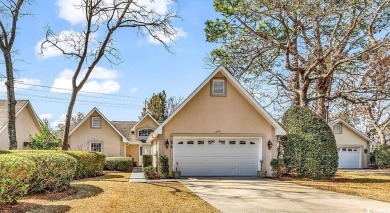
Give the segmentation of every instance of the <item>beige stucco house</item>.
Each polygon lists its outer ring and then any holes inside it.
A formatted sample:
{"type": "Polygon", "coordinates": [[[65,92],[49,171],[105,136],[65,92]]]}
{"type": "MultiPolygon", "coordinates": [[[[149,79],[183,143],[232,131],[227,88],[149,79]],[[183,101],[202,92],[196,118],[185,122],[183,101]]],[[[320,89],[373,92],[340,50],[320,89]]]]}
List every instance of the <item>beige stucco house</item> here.
{"type": "Polygon", "coordinates": [[[149,135],[154,132],[154,131],[159,125],[159,124],[151,115],[147,113],[144,117],[131,128],[131,134],[129,142],[127,144],[126,148],[126,152],[127,156],[133,157],[133,158],[135,162],[138,166],[142,165],[142,156],[151,154],[151,143],[147,141],[149,135]]]}
{"type": "Polygon", "coordinates": [[[368,166],[370,155],[370,145],[375,143],[375,142],[343,120],[339,119],[330,124],[335,137],[338,150],[339,160],[339,168],[367,168],[368,166]]]}
{"type": "Polygon", "coordinates": [[[259,104],[230,73],[227,69],[221,66],[209,75],[193,92],[151,135],[148,139],[152,146],[151,153],[155,156],[154,165],[159,155],[164,155],[168,156],[171,171],[180,170],[183,176],[254,176],[261,167],[261,160],[263,169],[270,175],[271,173],[270,160],[277,157],[277,135],[286,135],[285,131],[259,104]]]}
{"type": "MultiPolygon", "coordinates": [[[[16,137],[18,142],[17,147],[18,149],[22,149],[26,147],[29,141],[29,136],[34,135],[39,132],[41,122],[39,118],[35,112],[29,100],[17,100],[17,103],[15,107],[16,115],[16,137]]],[[[8,124],[8,100],[0,100],[0,149],[9,149],[8,124]]]]}
{"type": "Polygon", "coordinates": [[[126,143],[130,140],[123,134],[125,133],[119,131],[115,125],[119,126],[124,124],[119,122],[110,122],[97,108],[93,108],[70,132],[69,136],[70,150],[85,150],[102,152],[108,157],[122,156],[126,156],[126,143]]]}

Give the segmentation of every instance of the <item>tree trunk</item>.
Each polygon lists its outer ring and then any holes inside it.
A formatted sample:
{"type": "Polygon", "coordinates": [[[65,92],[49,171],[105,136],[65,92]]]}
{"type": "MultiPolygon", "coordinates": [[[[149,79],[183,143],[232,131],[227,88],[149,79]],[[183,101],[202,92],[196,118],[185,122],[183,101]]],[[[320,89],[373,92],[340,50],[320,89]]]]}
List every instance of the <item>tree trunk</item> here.
{"type": "Polygon", "coordinates": [[[376,130],[377,133],[379,137],[380,144],[382,145],[386,145],[385,133],[384,132],[381,128],[377,127],[376,130]]]}
{"type": "Polygon", "coordinates": [[[75,89],[73,89],[71,99],[68,108],[65,123],[65,127],[64,131],[63,140],[62,150],[69,150],[70,146],[69,141],[69,136],[71,124],[72,115],[73,109],[76,99],[78,91],[75,89]]]}
{"type": "Polygon", "coordinates": [[[325,102],[327,97],[329,96],[331,87],[331,77],[329,76],[324,78],[322,77],[318,79],[317,90],[319,96],[322,96],[316,100],[315,109],[315,110],[320,117],[324,119],[326,118],[327,110],[325,106],[325,102]]]}
{"type": "Polygon", "coordinates": [[[11,50],[7,49],[3,52],[5,61],[7,77],[7,80],[5,84],[7,89],[8,111],[8,127],[9,145],[9,149],[17,149],[16,127],[15,120],[16,118],[15,113],[15,107],[16,103],[14,89],[14,88],[13,66],[10,51],[11,50]]]}

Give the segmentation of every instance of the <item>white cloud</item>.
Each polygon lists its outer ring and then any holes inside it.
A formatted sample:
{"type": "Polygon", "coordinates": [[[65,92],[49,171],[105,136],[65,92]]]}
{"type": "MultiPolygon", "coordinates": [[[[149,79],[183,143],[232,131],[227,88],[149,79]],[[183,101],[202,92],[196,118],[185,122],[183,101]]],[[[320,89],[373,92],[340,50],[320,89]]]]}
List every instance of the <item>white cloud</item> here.
{"type": "Polygon", "coordinates": [[[48,119],[48,120],[52,118],[54,116],[50,113],[46,113],[48,114],[41,114],[40,113],[39,118],[43,120],[44,119],[48,119]]]}
{"type": "MultiPolygon", "coordinates": [[[[77,53],[83,49],[84,45],[85,35],[82,33],[71,30],[70,31],[64,30],[66,31],[62,31],[57,35],[59,36],[49,37],[49,40],[56,44],[57,46],[63,50],[68,53],[77,53]],[[70,41],[70,37],[72,41],[71,43],[70,41]]],[[[35,45],[34,49],[35,53],[41,57],[43,59],[45,59],[62,55],[62,51],[52,45],[48,43],[43,44],[42,53],[41,55],[41,48],[42,44],[45,40],[43,39],[39,41],[35,45]]],[[[90,39],[89,38],[90,43],[95,43],[96,33],[92,33],[90,39]]]]}
{"type": "MultiPolygon", "coordinates": [[[[58,16],[63,19],[67,21],[72,25],[83,24],[85,23],[85,13],[80,7],[82,0],[57,0],[56,5],[58,6],[59,12],[58,16]]],[[[171,0],[134,0],[138,5],[145,7],[146,11],[154,11],[159,14],[165,14],[168,10],[169,5],[174,2],[171,0]]],[[[111,5],[114,3],[111,1],[103,0],[104,1],[100,4],[111,5]]],[[[131,7],[136,10],[140,10],[133,5],[131,7]]]]}
{"type": "Polygon", "coordinates": [[[136,87],[132,87],[130,90],[131,93],[136,93],[138,90],[138,88],[136,87]]]}
{"type": "MultiPolygon", "coordinates": [[[[117,77],[117,71],[108,69],[101,67],[96,67],[90,76],[88,81],[84,85],[81,92],[94,92],[107,94],[111,94],[117,92],[120,88],[120,83],[115,80],[117,77]],[[98,71],[95,73],[93,72],[98,71]]],[[[75,71],[68,69],[66,69],[60,73],[58,77],[54,79],[54,82],[52,86],[51,92],[66,93],[70,93],[72,88],[72,78],[75,71]],[[63,89],[57,89],[61,87],[63,89]]],[[[82,71],[81,76],[86,72],[82,71]]]]}
{"type": "MultiPolygon", "coordinates": [[[[42,82],[38,79],[22,78],[18,79],[16,79],[15,84],[15,91],[20,90],[27,89],[33,86],[34,85],[40,85],[41,83],[42,82]]],[[[0,82],[0,93],[3,93],[7,91],[6,88],[5,84],[6,80],[4,80],[0,82]]]]}
{"type": "MultiPolygon", "coordinates": [[[[180,38],[185,38],[187,35],[187,33],[180,28],[178,28],[176,29],[177,33],[175,35],[171,36],[163,35],[165,34],[161,31],[155,33],[156,36],[162,41],[167,44],[168,44],[171,42],[173,42],[180,38]]],[[[153,36],[149,35],[148,36],[148,42],[154,44],[161,44],[159,40],[154,38],[153,36]]]]}
{"type": "Polygon", "coordinates": [[[71,25],[82,24],[85,22],[85,16],[83,12],[84,11],[77,7],[82,4],[80,0],[57,0],[56,3],[59,9],[59,13],[58,16],[63,19],[69,22],[71,25]]]}

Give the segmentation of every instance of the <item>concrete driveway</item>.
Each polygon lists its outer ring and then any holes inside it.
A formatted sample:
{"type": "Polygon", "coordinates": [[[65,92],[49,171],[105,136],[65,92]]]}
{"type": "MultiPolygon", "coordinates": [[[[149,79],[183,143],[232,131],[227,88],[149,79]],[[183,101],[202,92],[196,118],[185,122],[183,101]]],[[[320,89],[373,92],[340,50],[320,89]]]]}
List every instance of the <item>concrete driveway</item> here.
{"type": "Polygon", "coordinates": [[[313,212],[317,213],[322,212],[381,212],[390,213],[390,203],[383,202],[322,190],[317,189],[274,180],[266,179],[249,178],[245,179],[239,178],[190,178],[179,181],[192,191],[215,207],[223,212],[313,212]]]}

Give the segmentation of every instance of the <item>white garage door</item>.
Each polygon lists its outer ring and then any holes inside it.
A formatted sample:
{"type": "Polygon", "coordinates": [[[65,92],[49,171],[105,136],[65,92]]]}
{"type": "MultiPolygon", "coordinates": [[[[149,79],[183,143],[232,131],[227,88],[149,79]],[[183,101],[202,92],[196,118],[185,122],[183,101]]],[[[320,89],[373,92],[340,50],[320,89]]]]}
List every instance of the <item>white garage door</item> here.
{"type": "Polygon", "coordinates": [[[360,148],[339,148],[338,154],[339,158],[339,168],[361,168],[360,157],[360,148]]]}
{"type": "Polygon", "coordinates": [[[259,162],[261,158],[261,146],[259,138],[184,138],[174,137],[173,153],[174,169],[176,168],[176,163],[177,161],[178,170],[181,171],[182,176],[255,176],[259,168],[259,162]]]}

